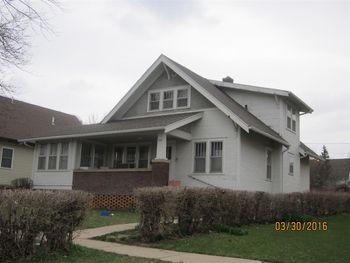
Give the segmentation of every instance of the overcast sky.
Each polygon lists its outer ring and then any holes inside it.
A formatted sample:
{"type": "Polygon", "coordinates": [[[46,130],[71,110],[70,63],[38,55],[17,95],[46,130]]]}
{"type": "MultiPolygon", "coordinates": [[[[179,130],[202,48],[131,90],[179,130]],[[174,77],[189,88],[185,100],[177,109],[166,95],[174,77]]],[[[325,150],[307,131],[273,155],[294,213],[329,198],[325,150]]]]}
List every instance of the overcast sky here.
{"type": "Polygon", "coordinates": [[[300,97],[314,109],[314,113],[302,116],[301,131],[301,139],[316,151],[320,152],[322,144],[326,144],[332,158],[350,157],[350,1],[241,1],[119,1],[105,1],[65,1],[61,3],[62,9],[50,13],[50,21],[55,34],[37,35],[33,38],[33,45],[30,50],[32,63],[25,67],[27,72],[14,72],[13,81],[20,87],[15,95],[18,99],[73,114],[85,121],[93,113],[102,119],[162,52],[166,55],[206,78],[219,79],[227,75],[233,76],[235,82],[273,88],[290,90],[300,97]]]}

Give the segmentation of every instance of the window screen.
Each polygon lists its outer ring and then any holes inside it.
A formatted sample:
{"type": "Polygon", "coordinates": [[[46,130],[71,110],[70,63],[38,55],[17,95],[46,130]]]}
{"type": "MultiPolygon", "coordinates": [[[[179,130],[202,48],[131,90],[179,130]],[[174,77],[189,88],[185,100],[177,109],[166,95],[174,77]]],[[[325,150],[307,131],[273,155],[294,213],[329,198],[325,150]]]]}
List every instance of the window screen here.
{"type": "Polygon", "coordinates": [[[214,141],[212,142],[211,143],[211,147],[210,166],[210,172],[222,172],[222,153],[223,145],[222,141],[214,141]]]}
{"type": "Polygon", "coordinates": [[[199,143],[195,143],[195,147],[194,166],[194,172],[198,172],[197,173],[201,172],[205,172],[206,168],[206,142],[197,142],[199,143]]]}

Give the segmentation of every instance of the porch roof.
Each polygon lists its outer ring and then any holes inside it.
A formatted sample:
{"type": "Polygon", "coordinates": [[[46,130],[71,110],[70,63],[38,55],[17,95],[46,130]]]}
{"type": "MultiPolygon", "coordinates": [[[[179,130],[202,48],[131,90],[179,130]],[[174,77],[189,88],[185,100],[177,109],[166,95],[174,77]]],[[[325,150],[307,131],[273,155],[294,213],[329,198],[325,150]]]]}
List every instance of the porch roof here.
{"type": "Polygon", "coordinates": [[[203,116],[203,112],[193,112],[191,113],[187,113],[173,114],[161,116],[147,117],[128,119],[120,120],[104,124],[96,124],[84,125],[60,129],[60,128],[48,131],[43,131],[38,137],[23,138],[18,141],[23,142],[33,142],[38,141],[59,139],[78,138],[109,135],[151,131],[162,131],[169,132],[199,119],[203,116]]]}

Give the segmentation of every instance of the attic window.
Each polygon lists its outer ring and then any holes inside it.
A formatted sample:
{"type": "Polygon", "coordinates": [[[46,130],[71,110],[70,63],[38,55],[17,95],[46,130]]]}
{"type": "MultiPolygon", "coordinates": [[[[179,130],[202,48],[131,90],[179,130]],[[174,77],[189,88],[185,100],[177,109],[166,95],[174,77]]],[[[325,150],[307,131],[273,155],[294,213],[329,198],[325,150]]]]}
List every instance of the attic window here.
{"type": "Polygon", "coordinates": [[[190,86],[186,85],[187,86],[181,86],[170,88],[158,90],[153,90],[149,92],[148,99],[148,112],[155,111],[167,110],[187,108],[190,106],[190,86]]]}
{"type": "Polygon", "coordinates": [[[153,92],[155,93],[150,93],[149,102],[150,100],[149,106],[149,110],[151,111],[155,110],[159,110],[160,108],[160,92],[153,92]]]}

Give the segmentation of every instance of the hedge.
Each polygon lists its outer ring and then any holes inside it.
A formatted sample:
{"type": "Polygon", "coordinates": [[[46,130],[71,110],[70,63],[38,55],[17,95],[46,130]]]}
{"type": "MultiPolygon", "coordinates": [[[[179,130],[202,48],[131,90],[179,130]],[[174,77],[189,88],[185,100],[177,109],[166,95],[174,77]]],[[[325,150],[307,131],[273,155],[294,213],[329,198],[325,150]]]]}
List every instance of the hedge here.
{"type": "Polygon", "coordinates": [[[139,229],[141,238],[145,241],[150,242],[157,240],[168,235],[186,235],[198,232],[213,230],[218,225],[236,226],[250,224],[271,223],[279,220],[283,220],[286,216],[294,214],[304,214],[314,216],[334,215],[339,213],[350,212],[350,194],[344,193],[316,192],[273,194],[262,192],[237,191],[209,188],[179,188],[158,187],[154,188],[143,188],[136,190],[137,203],[140,214],[140,224],[139,229]]]}
{"type": "Polygon", "coordinates": [[[43,254],[58,250],[65,250],[69,249],[72,243],[73,233],[74,229],[81,223],[83,219],[90,200],[89,194],[78,191],[42,191],[20,190],[2,190],[0,193],[0,261],[11,260],[18,260],[27,258],[31,258],[39,252],[43,254]]]}

